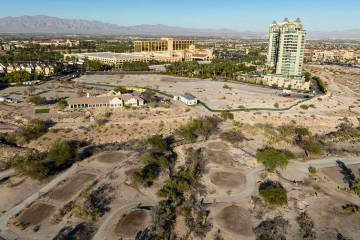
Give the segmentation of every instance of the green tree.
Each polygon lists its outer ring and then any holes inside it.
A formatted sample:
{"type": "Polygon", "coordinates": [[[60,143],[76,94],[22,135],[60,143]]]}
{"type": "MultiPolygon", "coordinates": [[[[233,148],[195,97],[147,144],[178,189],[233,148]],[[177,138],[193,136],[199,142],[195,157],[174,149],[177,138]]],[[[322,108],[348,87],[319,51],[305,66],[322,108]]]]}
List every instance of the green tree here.
{"type": "Polygon", "coordinates": [[[78,159],[78,154],[76,148],[71,144],[67,141],[59,141],[61,142],[57,142],[50,148],[48,153],[46,157],[47,161],[52,162],[53,162],[56,168],[72,165],[71,164],[78,159]]]}
{"type": "Polygon", "coordinates": [[[158,151],[167,151],[169,147],[166,141],[163,137],[162,135],[154,135],[148,139],[148,143],[152,146],[152,148],[158,151]]]}
{"type": "Polygon", "coordinates": [[[269,148],[262,149],[257,151],[256,156],[257,160],[265,166],[265,167],[268,171],[272,172],[277,168],[279,167],[284,168],[288,165],[288,160],[295,158],[294,153],[293,155],[290,151],[284,150],[278,150],[273,148],[267,147],[269,148]]]}
{"type": "Polygon", "coordinates": [[[262,183],[259,188],[259,193],[266,203],[267,203],[271,206],[275,207],[279,207],[285,205],[288,203],[287,192],[282,186],[280,183],[268,180],[268,181],[262,183]]]}
{"type": "Polygon", "coordinates": [[[25,71],[14,71],[16,72],[7,73],[4,78],[4,81],[8,83],[19,83],[32,80],[31,79],[31,74],[25,71]]]}

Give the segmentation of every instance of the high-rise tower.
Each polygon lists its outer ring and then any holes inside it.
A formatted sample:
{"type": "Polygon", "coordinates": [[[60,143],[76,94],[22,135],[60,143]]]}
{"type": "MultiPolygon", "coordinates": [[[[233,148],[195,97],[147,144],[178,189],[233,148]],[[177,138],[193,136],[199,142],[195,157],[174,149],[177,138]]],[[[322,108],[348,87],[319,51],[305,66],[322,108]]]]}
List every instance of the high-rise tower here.
{"type": "Polygon", "coordinates": [[[283,22],[278,23],[274,21],[270,26],[269,33],[269,44],[268,55],[267,59],[268,65],[273,67],[273,73],[286,77],[293,79],[298,79],[302,77],[302,73],[304,57],[305,39],[306,33],[303,28],[303,25],[300,19],[292,20],[285,18],[283,22]]]}

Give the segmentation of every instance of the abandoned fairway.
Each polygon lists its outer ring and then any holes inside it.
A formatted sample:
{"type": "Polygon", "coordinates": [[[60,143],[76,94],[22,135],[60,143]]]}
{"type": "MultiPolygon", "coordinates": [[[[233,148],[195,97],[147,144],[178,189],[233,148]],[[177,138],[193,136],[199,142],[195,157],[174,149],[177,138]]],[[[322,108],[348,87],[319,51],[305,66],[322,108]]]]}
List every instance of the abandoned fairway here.
{"type": "Polygon", "coordinates": [[[43,203],[36,203],[29,208],[24,210],[19,216],[17,219],[18,222],[24,225],[35,225],[39,224],[47,218],[55,211],[55,207],[54,206],[43,203]]]}
{"type": "Polygon", "coordinates": [[[135,210],[127,215],[123,216],[119,221],[116,226],[115,231],[116,235],[130,237],[136,235],[137,232],[141,230],[149,224],[150,224],[151,220],[151,215],[147,212],[143,210],[135,210]]]}
{"type": "Polygon", "coordinates": [[[96,157],[96,160],[101,163],[108,164],[114,164],[120,162],[124,160],[128,157],[127,153],[123,152],[108,152],[101,154],[96,157]]]}
{"type": "Polygon", "coordinates": [[[80,173],[70,179],[64,183],[58,186],[53,190],[49,193],[49,198],[53,200],[61,201],[65,201],[69,200],[84,187],[87,183],[93,179],[95,179],[95,175],[87,173],[80,173]]]}
{"type": "Polygon", "coordinates": [[[246,178],[242,173],[238,172],[215,172],[210,175],[210,179],[213,184],[218,186],[221,187],[232,189],[234,188],[238,188],[245,185],[246,181],[246,178]]]}
{"type": "Polygon", "coordinates": [[[245,236],[250,236],[254,235],[252,230],[253,224],[251,221],[251,217],[248,211],[247,210],[237,206],[234,205],[223,208],[220,212],[216,217],[216,221],[218,225],[230,232],[240,235],[245,236]]]}

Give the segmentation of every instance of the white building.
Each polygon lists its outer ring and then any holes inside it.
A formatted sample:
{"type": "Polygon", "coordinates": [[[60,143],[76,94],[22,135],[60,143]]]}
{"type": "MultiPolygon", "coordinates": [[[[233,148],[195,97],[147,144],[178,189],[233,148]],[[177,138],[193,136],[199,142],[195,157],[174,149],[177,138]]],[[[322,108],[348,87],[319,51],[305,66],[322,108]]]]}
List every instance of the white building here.
{"type": "Polygon", "coordinates": [[[175,100],[179,100],[189,106],[193,106],[198,104],[198,99],[196,97],[189,95],[180,95],[182,96],[175,97],[174,96],[175,100]]]}

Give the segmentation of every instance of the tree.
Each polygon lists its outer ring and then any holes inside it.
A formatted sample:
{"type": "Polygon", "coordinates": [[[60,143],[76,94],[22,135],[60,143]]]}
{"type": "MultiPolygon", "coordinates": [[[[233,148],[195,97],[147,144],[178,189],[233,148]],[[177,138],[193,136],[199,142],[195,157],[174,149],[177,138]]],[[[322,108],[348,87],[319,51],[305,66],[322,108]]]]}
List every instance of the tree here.
{"type": "Polygon", "coordinates": [[[316,237],[316,233],[314,230],[314,223],[310,216],[306,213],[308,212],[302,212],[296,219],[297,222],[300,228],[300,234],[304,240],[314,240],[318,237],[316,237]]]}
{"type": "Polygon", "coordinates": [[[29,102],[32,103],[36,105],[43,105],[47,103],[47,101],[45,97],[37,96],[33,96],[29,98],[29,102]]]}
{"type": "Polygon", "coordinates": [[[285,205],[287,205],[288,200],[287,197],[287,193],[286,191],[279,182],[274,182],[269,180],[264,182],[260,184],[259,191],[260,195],[265,201],[267,203],[271,206],[278,207],[285,205]]]}
{"type": "Polygon", "coordinates": [[[152,146],[152,148],[158,151],[167,151],[169,146],[168,145],[166,141],[163,137],[162,135],[154,135],[148,139],[148,143],[152,146]]]}
{"type": "Polygon", "coordinates": [[[46,158],[48,162],[53,162],[56,168],[63,168],[64,166],[68,166],[78,159],[78,154],[76,148],[71,144],[67,141],[63,141],[59,142],[56,142],[50,149],[48,153],[46,158]]]}
{"type": "Polygon", "coordinates": [[[254,230],[256,237],[257,240],[286,240],[285,236],[287,232],[287,230],[289,226],[289,221],[280,216],[277,216],[277,217],[263,221],[257,226],[254,230]]]}
{"type": "Polygon", "coordinates": [[[10,166],[15,169],[17,173],[24,174],[30,177],[30,178],[37,179],[39,180],[44,178],[49,174],[49,170],[45,163],[41,160],[44,158],[44,154],[41,153],[37,151],[31,151],[24,155],[16,155],[12,158],[10,160],[10,166]]]}
{"type": "Polygon", "coordinates": [[[220,115],[222,119],[226,121],[226,120],[230,119],[228,120],[233,120],[234,118],[234,114],[228,111],[229,110],[223,110],[225,111],[221,111],[220,115]]]}
{"type": "Polygon", "coordinates": [[[290,151],[284,150],[278,150],[273,148],[267,147],[269,148],[262,149],[257,151],[256,156],[257,160],[265,166],[265,167],[268,171],[272,172],[277,168],[279,167],[284,168],[288,165],[288,160],[295,158],[294,153],[293,155],[290,151]]]}
{"type": "Polygon", "coordinates": [[[126,88],[119,86],[115,87],[114,90],[116,92],[120,92],[122,94],[131,93],[132,91],[131,90],[127,90],[126,88]]]}
{"type": "Polygon", "coordinates": [[[31,79],[31,74],[25,71],[14,71],[16,72],[7,73],[4,78],[5,82],[10,83],[19,83],[32,80],[31,79]]]}

